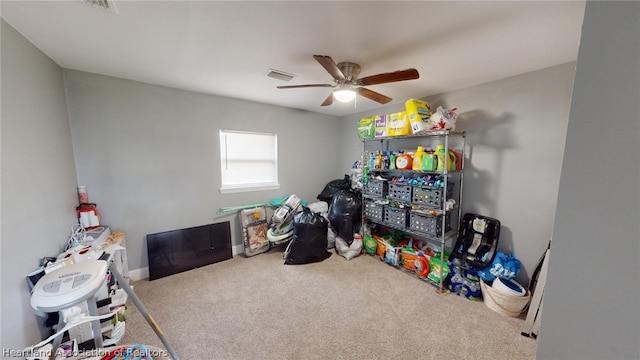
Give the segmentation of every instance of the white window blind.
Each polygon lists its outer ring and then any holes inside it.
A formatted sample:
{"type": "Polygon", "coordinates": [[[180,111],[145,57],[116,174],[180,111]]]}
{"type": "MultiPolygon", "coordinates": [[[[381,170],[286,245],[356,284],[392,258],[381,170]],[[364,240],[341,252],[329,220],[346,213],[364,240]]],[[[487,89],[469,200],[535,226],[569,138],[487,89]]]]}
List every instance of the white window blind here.
{"type": "Polygon", "coordinates": [[[272,134],[220,130],[221,185],[221,193],[275,189],[279,188],[278,178],[277,149],[277,134],[272,134]]]}

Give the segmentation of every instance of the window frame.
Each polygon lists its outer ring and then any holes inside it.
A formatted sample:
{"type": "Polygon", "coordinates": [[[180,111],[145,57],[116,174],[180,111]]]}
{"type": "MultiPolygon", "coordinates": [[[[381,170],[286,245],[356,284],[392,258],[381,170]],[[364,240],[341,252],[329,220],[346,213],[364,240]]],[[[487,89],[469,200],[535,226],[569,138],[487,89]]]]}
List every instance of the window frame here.
{"type": "Polygon", "coordinates": [[[228,130],[219,129],[220,171],[220,188],[219,190],[221,194],[256,191],[271,190],[280,188],[278,177],[278,136],[274,133],[265,133],[244,131],[228,130]],[[273,158],[267,160],[273,160],[274,179],[271,181],[244,183],[229,183],[225,184],[225,174],[226,170],[225,166],[228,162],[227,150],[228,146],[228,139],[227,134],[243,134],[255,136],[267,136],[272,138],[274,148],[273,149],[273,158]]]}

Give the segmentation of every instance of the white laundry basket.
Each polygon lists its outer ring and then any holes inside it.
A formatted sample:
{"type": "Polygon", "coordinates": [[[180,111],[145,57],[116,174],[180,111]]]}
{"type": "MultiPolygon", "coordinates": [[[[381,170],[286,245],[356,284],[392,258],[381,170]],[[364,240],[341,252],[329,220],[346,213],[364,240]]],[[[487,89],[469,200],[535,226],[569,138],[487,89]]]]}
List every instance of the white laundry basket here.
{"type": "Polygon", "coordinates": [[[519,316],[526,308],[529,303],[531,296],[531,294],[529,290],[525,288],[525,295],[508,295],[497,290],[486,284],[484,280],[480,281],[482,293],[485,305],[494,311],[513,317],[519,316]]]}

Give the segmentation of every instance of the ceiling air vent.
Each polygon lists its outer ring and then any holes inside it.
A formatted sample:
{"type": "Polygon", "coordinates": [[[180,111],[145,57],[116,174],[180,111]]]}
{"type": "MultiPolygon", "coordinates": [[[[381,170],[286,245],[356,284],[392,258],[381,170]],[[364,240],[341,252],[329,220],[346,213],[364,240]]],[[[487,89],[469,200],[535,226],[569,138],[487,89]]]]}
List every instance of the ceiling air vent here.
{"type": "Polygon", "coordinates": [[[273,69],[269,69],[269,71],[266,75],[266,76],[284,81],[289,81],[294,78],[294,75],[278,70],[273,69]]]}
{"type": "Polygon", "coordinates": [[[118,13],[114,0],[82,0],[80,1],[84,3],[116,14],[118,13]]]}

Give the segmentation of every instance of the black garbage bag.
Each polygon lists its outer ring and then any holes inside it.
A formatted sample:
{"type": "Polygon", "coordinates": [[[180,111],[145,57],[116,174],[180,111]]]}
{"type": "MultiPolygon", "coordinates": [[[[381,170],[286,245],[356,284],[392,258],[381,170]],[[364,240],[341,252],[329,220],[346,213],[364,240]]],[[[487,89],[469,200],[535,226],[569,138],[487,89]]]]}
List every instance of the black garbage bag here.
{"type": "Polygon", "coordinates": [[[327,204],[331,204],[332,200],[334,196],[338,191],[345,190],[351,190],[351,181],[349,175],[345,175],[344,179],[339,179],[333,180],[326,184],[322,191],[317,197],[318,200],[327,202],[327,204]]]}
{"type": "Polygon", "coordinates": [[[293,220],[294,232],[294,237],[287,247],[284,264],[289,265],[313,263],[322,261],[331,256],[331,253],[327,251],[328,242],[327,238],[328,226],[328,222],[326,218],[319,213],[315,213],[305,207],[303,210],[295,215],[293,220]]]}
{"type": "Polygon", "coordinates": [[[358,192],[350,190],[339,190],[334,196],[329,208],[328,217],[331,225],[339,237],[346,241],[349,246],[352,243],[354,230],[358,228],[362,218],[361,207],[362,205],[361,194],[358,192]]]}

